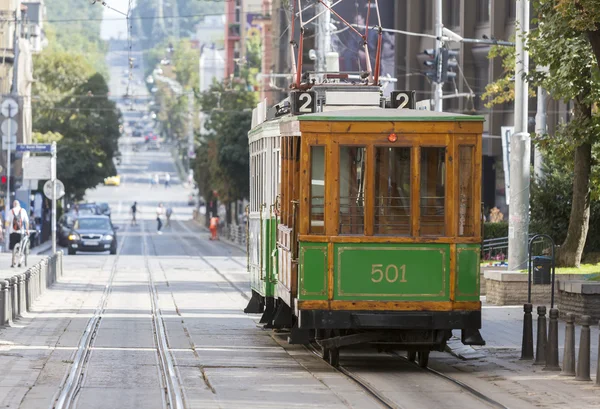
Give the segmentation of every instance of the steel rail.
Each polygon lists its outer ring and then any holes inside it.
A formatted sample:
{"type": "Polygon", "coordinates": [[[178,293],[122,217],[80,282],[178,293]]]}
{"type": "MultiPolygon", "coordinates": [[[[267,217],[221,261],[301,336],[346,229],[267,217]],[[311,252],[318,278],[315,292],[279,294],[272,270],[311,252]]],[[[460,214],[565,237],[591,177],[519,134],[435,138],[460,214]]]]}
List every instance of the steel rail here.
{"type": "MultiPolygon", "coordinates": [[[[145,268],[148,275],[148,283],[151,299],[152,316],[154,331],[154,335],[161,372],[161,377],[164,385],[164,397],[166,404],[169,409],[184,409],[185,407],[182,395],[182,387],[175,369],[174,359],[169,349],[164,322],[158,300],[158,295],[149,262],[148,252],[147,235],[143,234],[142,244],[145,268]]],[[[146,232],[142,222],[142,233],[146,232]]]]}
{"type": "Polygon", "coordinates": [[[413,363],[424,371],[428,372],[444,379],[447,381],[452,383],[464,390],[468,392],[477,398],[497,409],[509,409],[509,408],[482,393],[470,386],[460,381],[438,371],[429,367],[423,368],[412,362],[405,357],[401,355],[394,351],[389,353],[405,361],[413,363]]]}
{"type": "MultiPolygon", "coordinates": [[[[85,368],[88,361],[92,345],[101,321],[102,315],[106,308],[108,298],[112,291],[112,285],[116,274],[118,261],[126,238],[122,238],[114,261],[111,270],[109,278],[94,314],[90,319],[79,342],[71,368],[59,391],[58,397],[53,400],[51,409],[67,409],[72,408],[80,388],[84,373],[85,368]]],[[[126,225],[126,232],[128,226],[126,225]]]]}
{"type": "MultiPolygon", "coordinates": [[[[375,399],[384,407],[388,409],[402,409],[404,408],[391,401],[386,397],[376,388],[371,384],[342,366],[334,367],[324,360],[323,360],[327,365],[341,373],[353,381],[375,399]]],[[[305,345],[307,349],[322,360],[322,356],[313,343],[305,345]]]]}

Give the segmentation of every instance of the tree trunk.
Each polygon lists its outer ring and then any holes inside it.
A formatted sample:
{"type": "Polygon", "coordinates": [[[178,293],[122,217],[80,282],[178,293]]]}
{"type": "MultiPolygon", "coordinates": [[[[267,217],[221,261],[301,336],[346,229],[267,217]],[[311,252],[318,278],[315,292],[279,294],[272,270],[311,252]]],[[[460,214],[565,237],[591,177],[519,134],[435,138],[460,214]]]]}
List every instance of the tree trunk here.
{"type": "Polygon", "coordinates": [[[587,34],[594,53],[597,61],[598,66],[600,66],[600,30],[595,30],[597,31],[589,31],[587,34]]]}
{"type": "Polygon", "coordinates": [[[583,143],[577,147],[575,151],[572,205],[567,236],[558,253],[558,265],[568,267],[579,267],[581,260],[589,226],[590,212],[590,178],[592,158],[591,152],[592,148],[591,143],[583,143]]]}

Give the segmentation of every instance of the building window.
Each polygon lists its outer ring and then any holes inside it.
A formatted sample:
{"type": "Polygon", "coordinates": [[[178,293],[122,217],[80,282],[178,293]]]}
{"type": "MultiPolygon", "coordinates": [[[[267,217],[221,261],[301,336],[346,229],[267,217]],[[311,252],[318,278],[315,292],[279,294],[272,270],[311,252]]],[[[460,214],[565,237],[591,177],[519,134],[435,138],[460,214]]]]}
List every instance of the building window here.
{"type": "Polygon", "coordinates": [[[461,0],[447,0],[443,2],[444,9],[445,7],[444,13],[445,19],[444,24],[450,27],[460,27],[460,16],[461,0]]]}
{"type": "Polygon", "coordinates": [[[342,146],[340,149],[340,188],[339,198],[340,202],[339,213],[339,234],[343,234],[364,235],[364,203],[366,147],[342,146]]]}
{"type": "Polygon", "coordinates": [[[325,146],[311,146],[311,171],[310,176],[311,180],[310,195],[310,200],[311,204],[310,211],[310,221],[309,234],[324,234],[324,220],[325,198],[325,146]]]}
{"type": "Polygon", "coordinates": [[[516,17],[516,0],[507,0],[507,18],[512,19],[514,20],[516,17]]]}
{"type": "Polygon", "coordinates": [[[446,149],[443,147],[425,147],[421,148],[420,185],[420,230],[421,236],[444,236],[445,234],[445,154],[446,149]]]}
{"type": "Polygon", "coordinates": [[[407,147],[398,148],[378,147],[376,151],[375,190],[374,235],[398,235],[409,236],[411,232],[411,148],[407,147]]]}
{"type": "Polygon", "coordinates": [[[433,25],[433,21],[432,21],[434,17],[432,11],[432,0],[426,0],[421,2],[421,11],[420,16],[421,20],[420,25],[426,31],[432,30],[433,25]]]}
{"type": "Polygon", "coordinates": [[[477,0],[476,7],[476,12],[477,22],[480,23],[484,23],[489,22],[490,17],[489,14],[489,0],[477,0]]]}

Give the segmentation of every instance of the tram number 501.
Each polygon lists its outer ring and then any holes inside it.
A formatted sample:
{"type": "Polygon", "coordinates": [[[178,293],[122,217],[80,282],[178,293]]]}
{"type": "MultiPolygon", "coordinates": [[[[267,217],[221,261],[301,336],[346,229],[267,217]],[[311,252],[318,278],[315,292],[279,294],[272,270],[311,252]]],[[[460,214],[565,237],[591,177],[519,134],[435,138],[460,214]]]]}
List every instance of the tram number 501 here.
{"type": "Polygon", "coordinates": [[[382,264],[373,264],[371,274],[371,281],[375,283],[381,283],[385,279],[388,283],[392,283],[399,282],[403,283],[407,282],[406,277],[406,265],[397,266],[393,264],[387,265],[384,270],[384,266],[382,264]]]}
{"type": "Polygon", "coordinates": [[[298,115],[312,113],[316,112],[316,93],[313,91],[297,91],[292,93],[292,115],[298,115]]]}

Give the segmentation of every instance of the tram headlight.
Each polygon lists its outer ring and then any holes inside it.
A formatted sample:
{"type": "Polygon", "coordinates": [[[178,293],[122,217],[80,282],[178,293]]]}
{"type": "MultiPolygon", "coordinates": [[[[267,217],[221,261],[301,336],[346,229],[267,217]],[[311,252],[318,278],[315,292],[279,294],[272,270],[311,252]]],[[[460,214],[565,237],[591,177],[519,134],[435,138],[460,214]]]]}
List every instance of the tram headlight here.
{"type": "Polygon", "coordinates": [[[397,140],[398,139],[396,134],[395,133],[391,133],[388,137],[388,141],[392,143],[396,142],[397,140]]]}

